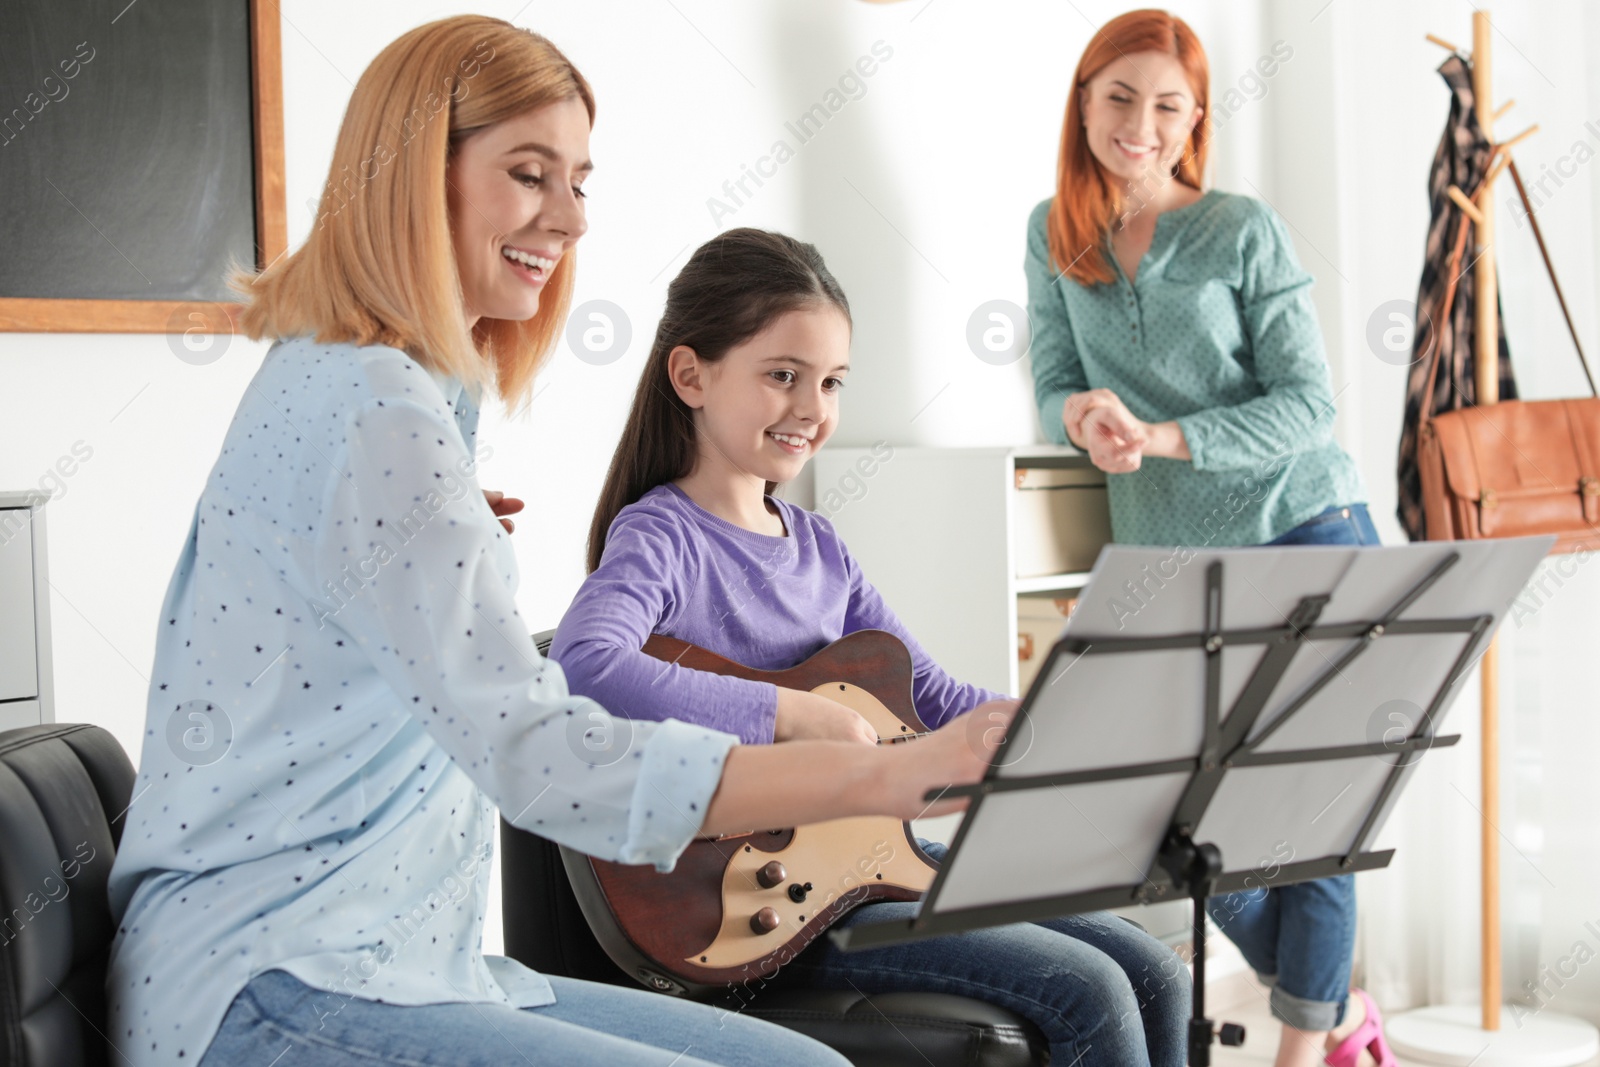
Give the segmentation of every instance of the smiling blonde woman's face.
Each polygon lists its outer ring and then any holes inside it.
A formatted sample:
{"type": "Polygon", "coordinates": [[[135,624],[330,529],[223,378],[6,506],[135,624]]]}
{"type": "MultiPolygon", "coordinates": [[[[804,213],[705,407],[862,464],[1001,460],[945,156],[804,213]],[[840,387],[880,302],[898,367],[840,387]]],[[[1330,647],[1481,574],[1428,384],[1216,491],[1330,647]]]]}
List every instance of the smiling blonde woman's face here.
{"type": "Polygon", "coordinates": [[[1118,57],[1090,79],[1082,98],[1086,139],[1092,154],[1109,173],[1131,182],[1148,177],[1164,181],[1178,162],[1201,112],[1182,64],[1171,54],[1151,51],[1118,57]]]}
{"type": "Polygon", "coordinates": [[[541,293],[556,265],[588,228],[581,186],[589,172],[589,115],[582,102],[574,97],[480,129],[461,141],[447,163],[447,194],[453,245],[469,324],[481,317],[520,321],[531,319],[538,310],[541,293]]]}

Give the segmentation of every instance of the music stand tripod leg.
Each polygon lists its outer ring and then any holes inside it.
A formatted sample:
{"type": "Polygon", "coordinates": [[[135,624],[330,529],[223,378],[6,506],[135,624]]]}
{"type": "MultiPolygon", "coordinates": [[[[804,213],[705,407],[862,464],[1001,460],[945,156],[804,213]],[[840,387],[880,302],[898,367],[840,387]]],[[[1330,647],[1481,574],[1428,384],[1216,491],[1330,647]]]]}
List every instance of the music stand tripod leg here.
{"type": "Polygon", "coordinates": [[[1205,1011],[1206,903],[1216,880],[1223,870],[1220,850],[1213,844],[1196,845],[1186,827],[1171,833],[1161,852],[1160,863],[1173,877],[1174,881],[1188,886],[1193,906],[1192,929],[1193,963],[1193,1009],[1188,1031],[1188,1063],[1194,1067],[1209,1067],[1211,1046],[1217,1040],[1230,1047],[1243,1045],[1246,1029],[1240,1024],[1224,1023],[1218,1028],[1205,1011]]]}

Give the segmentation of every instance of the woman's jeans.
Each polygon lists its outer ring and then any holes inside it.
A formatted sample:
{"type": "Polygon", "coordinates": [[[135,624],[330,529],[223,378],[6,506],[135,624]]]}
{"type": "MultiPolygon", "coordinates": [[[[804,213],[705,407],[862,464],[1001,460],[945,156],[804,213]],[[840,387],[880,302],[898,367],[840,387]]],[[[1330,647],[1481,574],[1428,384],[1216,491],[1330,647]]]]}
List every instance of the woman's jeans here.
{"type": "MultiPolygon", "coordinates": [[[[1181,1067],[1186,1061],[1186,1034],[1192,990],[1190,971],[1168,947],[1138,927],[1112,914],[1101,912],[990,928],[878,948],[842,952],[827,937],[819,938],[781,969],[773,984],[779,987],[851,990],[864,993],[927,992],[960,995],[1003,1007],[1034,1022],[1050,1045],[1051,1063],[1072,1067],[1151,1065],[1155,1067],[1181,1067]]],[[[911,919],[917,903],[881,902],[858,907],[840,925],[911,919]]],[[[919,846],[935,861],[943,860],[947,846],[918,839],[919,846]]],[[[759,1006],[758,990],[748,1003],[759,1006]]]]}
{"type": "MultiPolygon", "coordinates": [[[[1215,897],[1208,902],[1208,912],[1265,983],[1272,987],[1270,1002],[1273,1014],[1287,1025],[1306,1031],[1332,1030],[1343,1018],[1349,985],[1356,921],[1354,875],[1342,876],[1271,888],[1261,888],[1215,897]]],[[[1380,541],[1364,504],[1333,506],[1273,541],[1271,545],[1376,545],[1380,541]]]]}
{"type": "Polygon", "coordinates": [[[381,1067],[387,1065],[450,1067],[702,1067],[713,1065],[759,1067],[850,1067],[847,1060],[821,1043],[782,1027],[656,993],[547,975],[557,999],[553,1005],[520,1009],[500,1004],[456,1003],[404,1006],[351,997],[335,1014],[326,1011],[327,994],[304,984],[284,970],[269,970],[253,978],[234,1000],[199,1067],[381,1067]]]}
{"type": "Polygon", "coordinates": [[[1364,503],[1332,506],[1267,544],[1271,546],[1316,545],[1376,545],[1381,542],[1364,503]]]}
{"type": "MultiPolygon", "coordinates": [[[[772,1067],[848,1067],[841,1055],[783,1027],[741,1015],[739,1009],[697,1004],[650,992],[548,976],[558,1000],[552,1005],[521,1010],[494,1004],[389,1005],[352,997],[335,1016],[321,1008],[327,996],[279,969],[256,976],[237,997],[199,1067],[269,1064],[290,1048],[295,1067],[375,1067],[382,1064],[531,1065],[691,1067],[714,1064],[772,1067]]],[[[767,983],[748,983],[738,1000],[743,1007],[760,1006],[762,989],[786,986],[878,992],[931,992],[966,996],[1009,1009],[1035,1023],[1049,1042],[1053,1062],[1078,1067],[1182,1067],[1192,986],[1188,970],[1172,951],[1134,925],[1105,912],[1001,927],[845,954],[820,937],[767,983]]],[[[885,902],[858,907],[840,925],[910,918],[916,904],[885,902]]],[[[945,845],[918,840],[931,859],[943,860],[945,845]]]]}

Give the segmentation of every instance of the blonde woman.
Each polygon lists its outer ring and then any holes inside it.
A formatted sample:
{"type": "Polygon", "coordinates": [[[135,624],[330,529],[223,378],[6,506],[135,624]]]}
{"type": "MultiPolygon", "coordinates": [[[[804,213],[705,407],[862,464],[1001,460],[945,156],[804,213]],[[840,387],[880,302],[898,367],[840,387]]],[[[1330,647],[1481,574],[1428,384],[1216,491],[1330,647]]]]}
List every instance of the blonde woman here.
{"type": "Polygon", "coordinates": [[[602,766],[570,728],[608,717],[590,701],[569,694],[560,668],[538,655],[515,608],[516,564],[506,538],[516,503],[478,489],[473,461],[479,402],[488,388],[515,410],[560,333],[573,284],[595,100],[585,79],[549,41],[495,19],[458,16],[412,30],[383,50],[353,90],[315,229],[302,248],[258,276],[239,276],[249,336],[275,340],[245,393],[199,501],[163,605],[138,780],[109,885],[118,930],[108,967],[109,1037],[130,1067],[419,1064],[484,1065],[845,1064],[835,1052],[788,1030],[655,994],[542,975],[480,950],[496,809],[516,825],[608,859],[670,867],[695,835],[872,813],[914,818],[930,788],[977,779],[992,752],[993,720],[1015,704],[991,704],[919,745],[881,748],[828,740],[742,747],[732,735],[677,721],[632,725],[628,756],[602,766]]]}

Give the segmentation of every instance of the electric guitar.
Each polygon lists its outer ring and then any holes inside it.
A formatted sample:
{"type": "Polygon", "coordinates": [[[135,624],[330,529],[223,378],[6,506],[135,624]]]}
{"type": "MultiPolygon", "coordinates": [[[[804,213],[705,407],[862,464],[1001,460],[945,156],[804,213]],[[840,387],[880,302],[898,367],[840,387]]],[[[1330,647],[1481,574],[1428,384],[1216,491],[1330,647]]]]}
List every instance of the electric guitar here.
{"type": "MultiPolygon", "coordinates": [[[[857,905],[880,900],[915,901],[930,886],[938,867],[915,843],[909,824],[883,816],[847,818],[797,827],[698,839],[690,844],[670,873],[659,873],[653,866],[613,863],[562,847],[563,861],[581,910],[606,953],[625,971],[650,988],[679,995],[705,995],[736,983],[768,977],[857,905]]],[[[896,637],[879,629],[848,634],[793,668],[779,671],[754,670],[675,638],[653,635],[642,648],[646,654],[680,666],[818,693],[856,710],[874,727],[882,744],[907,741],[929,732],[913,709],[911,655],[896,637]]]]}

